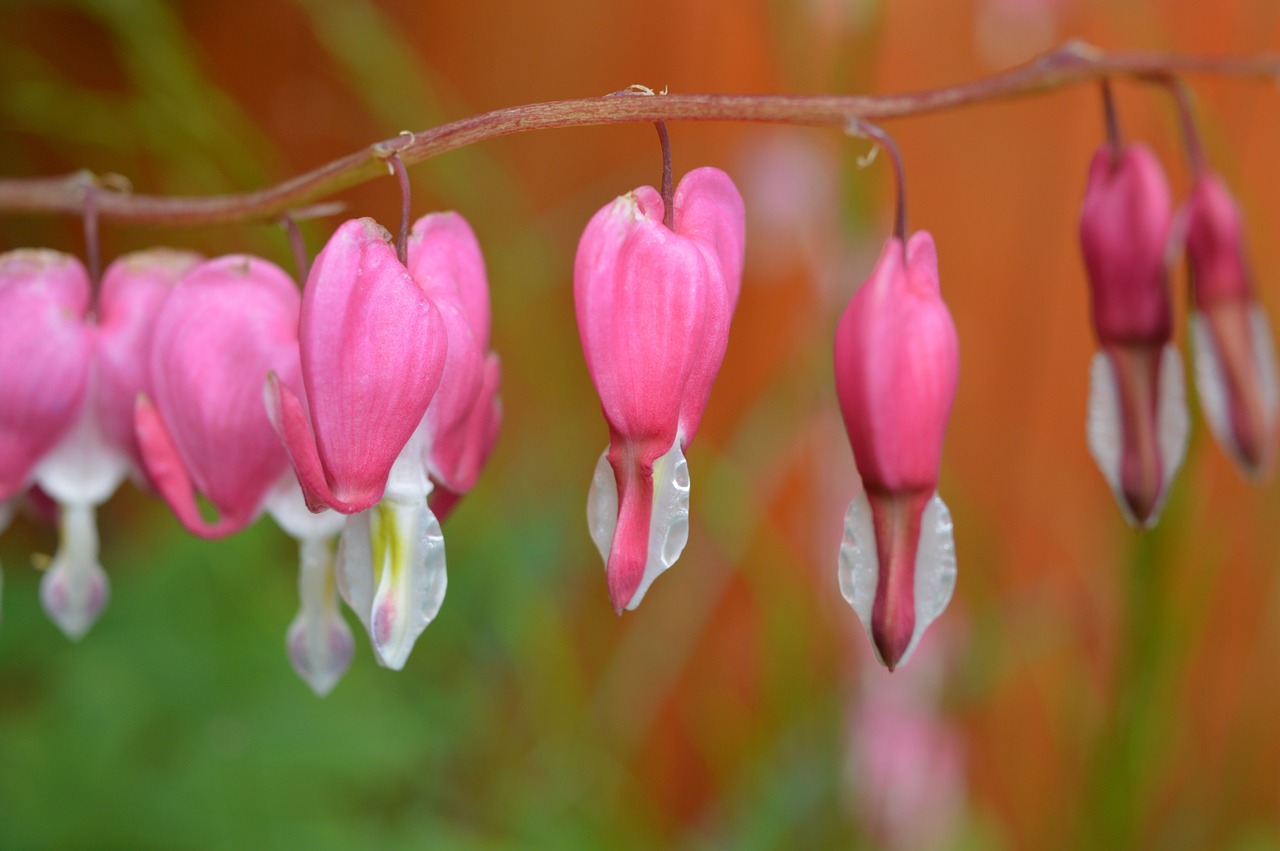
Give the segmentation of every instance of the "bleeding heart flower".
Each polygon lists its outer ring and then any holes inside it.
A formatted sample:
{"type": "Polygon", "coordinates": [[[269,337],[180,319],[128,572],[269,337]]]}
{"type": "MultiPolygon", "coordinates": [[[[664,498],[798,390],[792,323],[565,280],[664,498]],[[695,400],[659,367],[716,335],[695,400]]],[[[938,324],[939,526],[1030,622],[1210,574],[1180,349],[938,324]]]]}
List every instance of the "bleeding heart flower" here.
{"type": "Polygon", "coordinates": [[[1269,322],[1256,298],[1243,243],[1243,229],[1238,209],[1228,188],[1218,176],[1210,174],[1197,178],[1184,208],[1186,245],[1193,301],[1190,325],[1199,398],[1212,433],[1234,462],[1250,477],[1260,478],[1272,463],[1280,395],[1277,389],[1276,356],[1269,322]]]}
{"type": "Polygon", "coordinates": [[[329,507],[348,515],[339,556],[339,589],[368,631],[379,663],[397,670],[404,665],[416,639],[440,610],[447,584],[444,543],[438,519],[427,502],[436,481],[460,493],[474,484],[497,397],[484,394],[489,317],[483,261],[472,231],[456,213],[424,217],[415,225],[407,269],[399,263],[386,231],[367,218],[342,224],[315,261],[304,296],[300,329],[303,377],[311,404],[310,422],[289,390],[274,380],[268,383],[268,405],[313,510],[329,507]]]}
{"type": "Polygon", "coordinates": [[[41,601],[50,616],[70,638],[78,638],[92,625],[106,604],[110,592],[106,575],[99,563],[95,508],[107,500],[130,471],[142,483],[146,482],[132,425],[135,398],[151,389],[146,366],[151,334],[159,308],[178,279],[200,260],[199,255],[165,249],[154,249],[121,257],[107,268],[97,300],[96,316],[83,317],[93,343],[88,379],[75,422],[36,467],[36,483],[60,506],[60,547],[41,582],[41,601]]]}
{"type": "MultiPolygon", "coordinates": [[[[24,249],[0,254],[0,385],[4,392],[0,394],[0,515],[7,526],[13,502],[35,481],[37,465],[75,425],[87,398],[93,354],[93,334],[86,321],[91,296],[88,277],[81,263],[71,256],[50,250],[24,249]]],[[[60,620],[54,610],[55,619],[71,637],[78,637],[102,608],[105,582],[96,558],[96,533],[93,538],[86,568],[89,586],[76,608],[86,616],[60,620]],[[96,599],[90,599],[94,587],[100,589],[96,599]]],[[[79,518],[63,516],[64,543],[77,537],[71,533],[80,527],[79,518]]],[[[66,574],[67,546],[62,546],[55,566],[57,577],[66,574]]]]}
{"type": "Polygon", "coordinates": [[[289,631],[288,650],[296,671],[320,695],[329,691],[349,665],[355,644],[337,609],[329,541],[341,528],[340,518],[311,515],[263,406],[262,385],[269,371],[279,383],[301,391],[298,342],[299,295],[291,278],[277,266],[259,258],[240,255],[209,260],[190,271],[172,291],[156,322],[149,362],[154,402],[144,395],[136,403],[136,433],[149,476],[185,527],[201,537],[216,538],[238,531],[266,510],[300,543],[302,609],[289,631]],[[219,513],[217,521],[205,520],[195,502],[198,489],[219,513]]]}
{"type": "Polygon", "coordinates": [[[1151,150],[1137,144],[1117,149],[1105,144],[1093,157],[1080,222],[1080,237],[1091,290],[1093,323],[1102,349],[1093,358],[1087,432],[1090,449],[1129,523],[1145,528],[1154,525],[1184,453],[1188,428],[1181,359],[1171,340],[1171,311],[1167,258],[1172,216],[1170,194],[1162,168],[1151,150]]]}
{"type": "Polygon", "coordinates": [[[578,247],[574,273],[576,316],[588,371],[597,390],[610,432],[610,445],[597,464],[588,500],[588,528],[606,566],[609,594],[616,612],[637,607],[654,579],[676,561],[688,537],[689,476],[684,453],[695,434],[727,346],[729,325],[740,287],[745,237],[743,200],[727,175],[716,168],[699,168],[686,175],[674,193],[672,228],[664,226],[664,200],[653,187],[644,186],[604,206],[588,223],[578,247]]]}
{"type": "Polygon", "coordinates": [[[937,493],[943,439],[958,380],[958,345],[955,327],[940,293],[935,245],[929,232],[918,231],[904,245],[897,236],[888,240],[869,279],[855,292],[838,324],[835,340],[835,380],[843,418],[863,487],[848,507],[839,561],[840,588],[867,630],[880,661],[891,670],[906,663],[927,626],[944,610],[952,595],[957,573],[950,512],[937,493]]]}

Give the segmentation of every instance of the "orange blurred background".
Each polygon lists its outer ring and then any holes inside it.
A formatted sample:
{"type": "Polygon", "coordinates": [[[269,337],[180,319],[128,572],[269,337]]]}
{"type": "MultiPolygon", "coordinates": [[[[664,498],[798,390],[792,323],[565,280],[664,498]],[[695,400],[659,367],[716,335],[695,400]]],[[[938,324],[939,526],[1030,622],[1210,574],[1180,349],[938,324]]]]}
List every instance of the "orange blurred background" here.
{"type": "MultiPolygon", "coordinates": [[[[961,383],[946,443],[942,490],[955,518],[960,584],[914,663],[893,677],[880,671],[834,577],[844,508],[858,486],[831,389],[830,343],[836,318],[888,236],[893,188],[886,157],[860,168],[868,144],[829,130],[690,123],[670,126],[676,173],[712,164],[733,174],[749,208],[746,278],[724,365],[691,455],[693,519],[689,548],[636,612],[615,619],[582,515],[591,469],[608,436],[577,347],[570,278],[576,240],[590,215],[616,195],[660,177],[653,127],[623,126],[522,134],[446,155],[413,169],[415,213],[456,208],[473,223],[487,255],[494,308],[494,346],[504,360],[505,429],[485,475],[448,525],[451,596],[400,675],[377,670],[362,643],[349,677],[323,702],[292,678],[280,644],[294,605],[289,544],[264,522],[238,542],[192,543],[158,503],[129,491],[103,511],[103,560],[117,590],[104,620],[75,648],[42,621],[28,553],[52,549],[53,531],[28,518],[0,538],[7,573],[0,654],[0,841],[6,847],[216,847],[237,842],[324,847],[603,847],[1280,848],[1280,597],[1276,486],[1243,483],[1194,414],[1191,446],[1158,529],[1138,536],[1124,524],[1083,440],[1088,366],[1094,347],[1075,228],[1088,160],[1104,132],[1097,88],[1088,86],[888,123],[906,158],[911,226],[935,233],[943,290],[961,335],[961,383]],[[874,812],[877,776],[866,777],[860,712],[877,690],[904,694],[960,760],[948,799],[903,791],[914,820],[939,825],[914,834],[874,812]],[[65,792],[106,803],[78,811],[65,792]]],[[[625,4],[556,0],[533,4],[270,0],[251,3],[7,2],[0,11],[0,176],[118,172],[140,192],[194,194],[260,188],[392,135],[515,104],[604,94],[637,83],[674,92],[894,93],[975,79],[1075,37],[1103,47],[1241,54],[1280,48],[1280,2],[1031,0],[818,0],[625,4]]],[[[1190,78],[1209,158],[1238,193],[1262,300],[1274,316],[1280,267],[1280,91],[1264,81],[1190,78]]],[[[215,254],[251,250],[292,268],[278,226],[130,229],[104,225],[104,257],[162,242],[215,254]]],[[[1189,185],[1170,98],[1158,87],[1117,84],[1122,132],[1159,152],[1178,198],[1189,185]]],[[[0,214],[0,250],[33,244],[81,252],[78,221],[0,214]]],[[[390,179],[342,192],[349,213],[393,223],[400,201],[390,179]]],[[[906,750],[907,779],[942,775],[937,749],[906,750]]],[[[305,226],[312,252],[334,223],[305,226]]]]}

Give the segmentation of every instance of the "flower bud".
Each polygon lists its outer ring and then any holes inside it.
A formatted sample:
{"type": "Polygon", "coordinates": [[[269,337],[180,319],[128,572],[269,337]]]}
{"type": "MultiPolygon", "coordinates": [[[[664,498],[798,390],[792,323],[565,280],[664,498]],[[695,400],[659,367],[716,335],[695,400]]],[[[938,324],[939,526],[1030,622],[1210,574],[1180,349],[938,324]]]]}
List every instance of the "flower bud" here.
{"type": "Polygon", "coordinates": [[[870,278],[855,292],[838,325],[835,341],[835,386],[863,489],[849,506],[840,558],[840,589],[866,627],[880,660],[891,670],[906,662],[924,630],[948,604],[955,584],[955,561],[950,514],[937,492],[943,438],[958,380],[958,346],[955,328],[939,289],[936,250],[930,233],[922,231],[913,235],[905,246],[896,236],[888,241],[870,278]]]}
{"type": "Polygon", "coordinates": [[[1119,150],[1104,145],[1093,157],[1080,222],[1080,238],[1091,291],[1093,324],[1102,348],[1093,358],[1087,430],[1089,447],[1128,521],[1144,528],[1154,524],[1185,449],[1187,426],[1181,359],[1171,341],[1171,313],[1167,254],[1172,215],[1169,189],[1160,164],[1148,148],[1134,144],[1119,150]]]}

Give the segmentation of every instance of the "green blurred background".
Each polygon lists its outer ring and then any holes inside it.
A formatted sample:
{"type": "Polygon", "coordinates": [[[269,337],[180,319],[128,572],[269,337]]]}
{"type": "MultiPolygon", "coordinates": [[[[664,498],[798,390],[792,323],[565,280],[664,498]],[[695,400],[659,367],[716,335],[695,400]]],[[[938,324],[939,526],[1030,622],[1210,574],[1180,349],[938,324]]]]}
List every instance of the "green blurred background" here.
{"type": "MultiPolygon", "coordinates": [[[[652,127],[585,128],[511,137],[447,155],[413,169],[415,213],[456,208],[472,222],[485,250],[494,302],[494,345],[504,361],[505,430],[482,480],[446,524],[451,581],[445,606],[400,674],[378,669],[361,634],[354,667],[329,697],[317,700],[289,668],[282,639],[296,608],[295,546],[267,520],[226,541],[192,540],[161,505],[127,485],[101,512],[102,560],[114,584],[111,606],[84,640],[71,646],[40,612],[31,554],[52,552],[56,532],[37,518],[21,518],[0,539],[5,582],[0,644],[0,848],[1053,848],[1280,849],[1280,602],[1276,487],[1242,484],[1197,419],[1188,458],[1158,531],[1139,538],[1126,528],[1085,450],[1083,430],[1090,334],[1074,226],[1088,158],[1102,133],[1096,91],[1073,90],[890,124],[907,158],[912,223],[937,236],[943,287],[961,332],[962,382],[948,438],[942,490],[955,515],[960,577],[956,598],[904,672],[880,673],[834,579],[842,513],[858,486],[831,392],[830,337],[838,313],[887,236],[891,182],[883,160],[860,169],[866,145],[830,131],[684,123],[671,126],[676,172],[713,164],[733,174],[748,203],[747,277],[723,370],[692,453],[693,523],[689,548],[635,613],[614,617],[583,514],[592,467],[608,436],[577,346],[570,278],[575,243],[589,215],[616,195],[660,177],[652,127]],[[877,701],[926,732],[886,727],[877,701]],[[867,772],[880,745],[898,770],[867,772]]],[[[213,193],[262,187],[394,134],[517,103],[604,94],[637,83],[679,92],[886,93],[973,79],[1074,35],[1111,47],[1242,53],[1280,47],[1280,3],[1185,0],[791,0],[618,3],[560,0],[525,4],[288,0],[164,3],[153,0],[0,0],[0,176],[118,172],[142,193],[213,193]]],[[[1280,92],[1262,82],[1194,81],[1209,154],[1241,196],[1263,300],[1274,309],[1280,257],[1280,92]]],[[[156,244],[263,255],[292,268],[281,228],[270,224],[185,230],[107,226],[103,257],[156,244]]],[[[1177,193],[1187,187],[1169,102],[1159,91],[1119,85],[1124,128],[1162,153],[1177,193]]],[[[33,244],[81,252],[78,221],[0,214],[0,250],[33,244]]],[[[342,193],[349,212],[393,223],[400,201],[389,179],[342,193]]],[[[332,219],[303,226],[312,252],[321,247],[332,219]]]]}

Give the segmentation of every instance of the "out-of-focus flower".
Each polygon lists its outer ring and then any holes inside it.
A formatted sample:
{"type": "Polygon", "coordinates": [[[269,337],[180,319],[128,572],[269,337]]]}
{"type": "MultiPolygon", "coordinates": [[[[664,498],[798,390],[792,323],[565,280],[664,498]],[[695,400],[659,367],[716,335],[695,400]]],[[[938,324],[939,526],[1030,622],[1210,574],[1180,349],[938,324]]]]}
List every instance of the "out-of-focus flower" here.
{"type": "Polygon", "coordinates": [[[342,224],[315,261],[304,295],[300,332],[304,381],[311,406],[310,424],[293,394],[274,380],[268,385],[268,402],[313,510],[329,506],[347,515],[339,558],[339,589],[368,631],[379,663],[397,670],[404,665],[416,639],[439,611],[447,585],[444,542],[438,519],[427,501],[437,482],[459,495],[471,487],[496,433],[497,359],[486,364],[489,318],[487,287],[480,250],[468,225],[454,213],[423,218],[415,225],[407,269],[398,262],[387,232],[368,218],[342,224]],[[486,376],[493,380],[486,395],[486,376]]]}
{"type": "Polygon", "coordinates": [[[958,380],[958,346],[955,328],[939,289],[936,250],[930,233],[919,231],[904,245],[898,237],[889,239],[869,279],[854,294],[839,323],[835,340],[835,373],[837,394],[863,489],[848,507],[839,562],[840,587],[866,628],[881,662],[891,670],[907,661],[926,627],[940,614],[950,600],[955,584],[956,568],[951,516],[937,492],[943,438],[958,380]]]}
{"type": "Polygon", "coordinates": [[[1193,300],[1190,322],[1197,385],[1203,410],[1215,438],[1237,465],[1251,478],[1261,477],[1272,463],[1278,408],[1276,357],[1269,321],[1256,298],[1243,243],[1243,229],[1238,208],[1228,188],[1218,176],[1206,173],[1196,180],[1184,209],[1186,246],[1193,300]]]}
{"type": "Polygon", "coordinates": [[[1091,290],[1093,323],[1101,348],[1093,359],[1087,429],[1089,448],[1128,520],[1134,526],[1149,527],[1155,523],[1185,449],[1188,428],[1181,359],[1171,340],[1171,315],[1167,254],[1172,215],[1170,195],[1162,168],[1152,152],[1140,144],[1117,149],[1105,144],[1093,157],[1080,222],[1080,237],[1091,290]]]}
{"type": "Polygon", "coordinates": [[[176,280],[200,258],[190,253],[156,249],[122,257],[107,269],[95,312],[90,309],[90,281],[77,259],[53,251],[23,250],[0,256],[0,323],[10,326],[0,332],[0,369],[7,371],[0,381],[6,389],[0,408],[5,439],[0,439],[0,503],[32,482],[58,504],[60,529],[59,548],[41,581],[41,601],[52,620],[71,638],[81,637],[101,613],[109,595],[107,578],[99,563],[95,508],[107,500],[130,471],[143,479],[132,423],[133,397],[146,389],[145,355],[156,313],[176,280]]]}
{"type": "Polygon", "coordinates": [[[69,636],[77,637],[89,628],[105,606],[108,595],[107,577],[98,563],[98,539],[94,515],[96,507],[106,501],[129,472],[145,486],[146,482],[132,424],[135,398],[150,389],[146,359],[157,313],[178,279],[201,259],[199,255],[166,249],[154,249],[120,257],[106,269],[97,299],[96,319],[85,317],[94,346],[86,388],[75,423],[40,463],[35,477],[41,489],[60,505],[61,546],[41,582],[41,600],[48,614],[69,636]]]}
{"type": "Polygon", "coordinates": [[[318,694],[327,693],[348,666],[353,653],[353,638],[337,610],[328,540],[339,532],[340,518],[310,514],[263,405],[262,386],[269,371],[282,384],[301,390],[297,332],[300,296],[288,275],[270,262],[247,256],[230,256],[208,261],[191,270],[173,290],[156,322],[149,362],[153,397],[140,396],[136,409],[136,432],[147,472],[180,521],[192,532],[207,539],[232,534],[268,510],[284,530],[300,541],[302,561],[300,583],[302,610],[289,631],[288,648],[292,665],[318,694]],[[220,514],[214,522],[203,518],[195,500],[197,489],[220,514]]]}
{"type": "MultiPolygon", "coordinates": [[[[90,282],[82,264],[73,257],[55,251],[26,249],[0,254],[0,385],[4,392],[0,394],[0,504],[6,526],[14,500],[34,482],[37,464],[77,422],[88,391],[94,336],[84,321],[91,301],[90,282]]],[[[97,561],[96,536],[90,513],[87,530],[79,513],[72,510],[63,516],[63,539],[57,564],[58,587],[66,587],[67,564],[73,565],[71,588],[57,601],[42,593],[56,622],[71,637],[79,637],[105,605],[106,579],[97,561]]],[[[114,490],[116,481],[106,483],[114,490]]]]}
{"type": "Polygon", "coordinates": [[[929,851],[946,847],[962,823],[966,799],[965,756],[961,732],[949,723],[937,704],[941,670],[936,656],[930,658],[928,641],[912,670],[889,676],[879,669],[866,669],[857,699],[849,718],[849,774],[856,811],[875,847],[887,851],[929,851]]]}
{"type": "Polygon", "coordinates": [[[574,283],[577,322],[587,365],[609,427],[610,445],[597,464],[588,500],[588,522],[592,537],[605,562],[610,597],[616,612],[637,607],[653,580],[676,561],[688,536],[689,477],[684,451],[694,437],[727,345],[729,325],[740,288],[745,236],[743,200],[727,175],[716,168],[701,168],[688,173],[674,192],[673,229],[664,226],[664,200],[653,187],[644,186],[611,202],[590,220],[580,242],[575,260],[574,283]]]}

